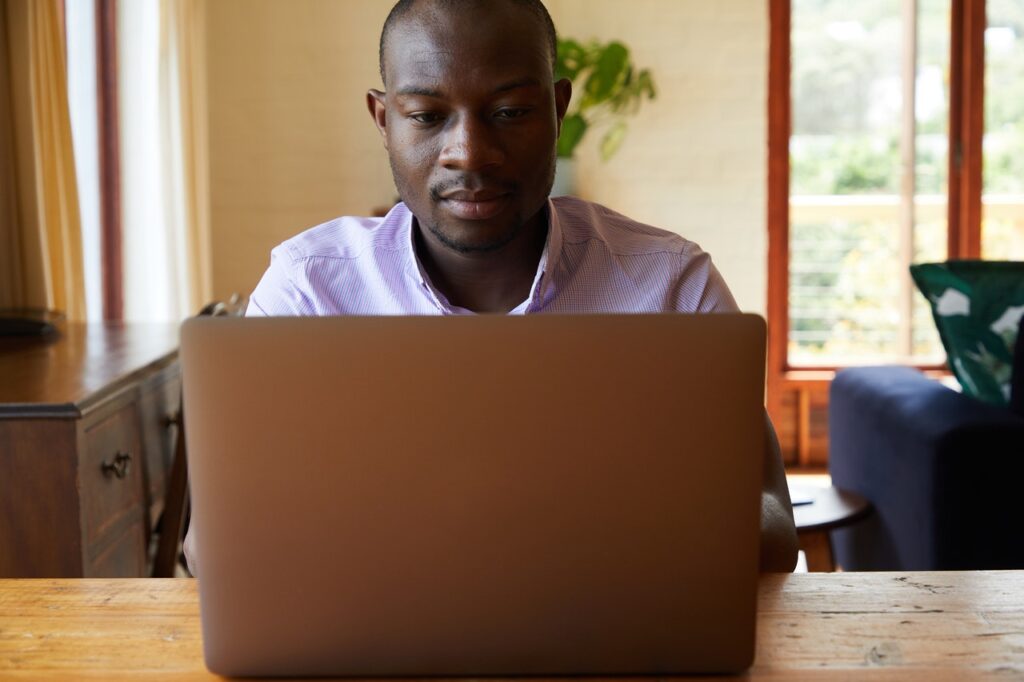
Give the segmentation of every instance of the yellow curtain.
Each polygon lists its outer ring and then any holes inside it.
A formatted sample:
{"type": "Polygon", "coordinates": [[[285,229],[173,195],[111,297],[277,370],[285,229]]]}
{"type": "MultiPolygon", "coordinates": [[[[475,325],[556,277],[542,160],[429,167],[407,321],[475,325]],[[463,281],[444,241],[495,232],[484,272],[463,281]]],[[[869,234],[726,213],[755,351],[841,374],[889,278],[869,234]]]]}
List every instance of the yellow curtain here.
{"type": "Polygon", "coordinates": [[[163,139],[167,185],[165,191],[170,203],[170,230],[175,241],[182,245],[181,254],[171,270],[177,274],[178,290],[185,293],[178,316],[194,314],[212,298],[212,272],[209,206],[206,112],[205,0],[160,0],[161,52],[161,96],[163,100],[163,139]]]}
{"type": "Polygon", "coordinates": [[[63,311],[72,320],[85,320],[85,293],[79,209],[68,102],[65,52],[59,0],[0,0],[0,33],[4,43],[0,52],[0,167],[0,199],[4,204],[0,212],[0,306],[49,308],[63,311]]]}

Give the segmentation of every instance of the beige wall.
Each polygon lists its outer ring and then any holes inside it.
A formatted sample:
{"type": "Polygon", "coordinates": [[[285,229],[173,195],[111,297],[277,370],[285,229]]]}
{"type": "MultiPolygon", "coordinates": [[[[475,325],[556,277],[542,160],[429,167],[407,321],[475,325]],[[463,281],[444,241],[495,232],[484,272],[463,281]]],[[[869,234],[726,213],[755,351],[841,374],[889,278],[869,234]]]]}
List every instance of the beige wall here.
{"type": "Polygon", "coordinates": [[[682,234],[710,252],[743,309],[763,313],[766,306],[767,258],[766,199],[767,169],[767,90],[768,26],[767,3],[763,0],[629,0],[547,0],[561,34],[579,39],[621,40],[631,48],[636,65],[652,69],[659,92],[658,100],[646,103],[637,117],[631,119],[629,134],[620,153],[604,164],[597,156],[597,139],[584,139],[578,170],[580,194],[636,219],[682,234]]]}
{"type": "MultiPolygon", "coordinates": [[[[214,0],[208,3],[212,223],[214,286],[217,295],[252,289],[266,265],[270,248],[296,232],[340,214],[365,214],[394,195],[385,154],[364,107],[363,92],[378,85],[376,50],[379,29],[392,0],[214,0]]],[[[632,47],[637,64],[654,70],[660,96],[634,119],[622,152],[607,164],[597,160],[593,142],[585,142],[580,162],[580,194],[641,220],[685,235],[711,252],[744,310],[765,310],[766,235],[765,216],[766,140],[767,4],[764,0],[629,0],[546,0],[561,31],[576,38],[620,39],[632,47]]]]}
{"type": "Polygon", "coordinates": [[[268,263],[271,248],[293,234],[339,215],[366,215],[375,207],[389,204],[395,193],[385,152],[365,106],[365,90],[381,86],[377,66],[377,36],[393,0],[211,0],[207,1],[211,227],[214,296],[251,292],[268,263]]]}

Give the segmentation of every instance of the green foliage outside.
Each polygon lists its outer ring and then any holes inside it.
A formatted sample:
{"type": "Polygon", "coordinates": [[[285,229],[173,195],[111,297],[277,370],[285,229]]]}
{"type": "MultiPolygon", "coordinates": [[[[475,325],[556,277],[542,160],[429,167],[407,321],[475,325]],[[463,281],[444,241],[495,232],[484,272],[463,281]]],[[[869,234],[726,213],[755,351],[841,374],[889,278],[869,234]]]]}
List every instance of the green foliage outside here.
{"type": "Polygon", "coordinates": [[[984,161],[984,190],[990,193],[1024,193],[1024,3],[1019,0],[987,0],[986,10],[991,24],[1001,29],[1004,36],[1008,28],[1016,38],[1013,46],[990,45],[986,52],[986,68],[985,119],[986,133],[984,161]]]}
{"type": "MultiPolygon", "coordinates": [[[[898,252],[900,218],[898,204],[886,205],[900,194],[901,172],[900,140],[902,24],[899,5],[887,0],[864,0],[853,5],[843,0],[793,0],[793,136],[791,140],[791,195],[795,196],[855,196],[878,206],[870,216],[837,205],[831,216],[792,209],[790,291],[791,358],[799,362],[878,360],[897,353],[900,324],[899,281],[907,275],[898,252]]],[[[1002,42],[989,40],[986,52],[986,132],[984,154],[984,192],[1024,195],[1024,3],[1019,0],[988,0],[989,26],[1001,29],[1002,42]]],[[[948,182],[949,0],[920,0],[918,7],[918,98],[915,180],[917,196],[945,196],[948,182]]],[[[915,232],[914,262],[945,260],[946,223],[941,208],[919,207],[915,232]]],[[[915,297],[913,352],[934,358],[941,350],[925,299],[915,297]]],[[[1016,226],[986,221],[986,229],[1005,238],[1020,228],[1024,218],[1016,226]]]]}
{"type": "Polygon", "coordinates": [[[555,81],[567,78],[573,82],[574,90],[573,103],[563,122],[561,135],[558,142],[558,157],[571,158],[579,144],[591,129],[605,128],[600,144],[601,159],[608,160],[620,149],[627,130],[626,117],[636,113],[645,99],[652,100],[656,98],[655,85],[649,69],[639,70],[632,64],[629,49],[620,42],[614,41],[604,44],[594,41],[582,43],[572,39],[559,39],[555,81]]]}

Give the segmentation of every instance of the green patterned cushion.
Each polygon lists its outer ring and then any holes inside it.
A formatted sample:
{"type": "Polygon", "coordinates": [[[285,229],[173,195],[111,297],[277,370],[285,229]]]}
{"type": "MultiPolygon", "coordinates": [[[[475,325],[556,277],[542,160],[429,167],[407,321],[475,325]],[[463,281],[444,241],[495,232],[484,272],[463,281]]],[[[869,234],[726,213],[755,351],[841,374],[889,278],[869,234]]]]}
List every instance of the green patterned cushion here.
{"type": "Polygon", "coordinates": [[[968,261],[951,261],[944,263],[911,265],[911,274],[918,287],[931,304],[934,318],[952,370],[966,393],[987,402],[1004,405],[1009,403],[1014,348],[1019,325],[1024,312],[1024,262],[968,261]]]}

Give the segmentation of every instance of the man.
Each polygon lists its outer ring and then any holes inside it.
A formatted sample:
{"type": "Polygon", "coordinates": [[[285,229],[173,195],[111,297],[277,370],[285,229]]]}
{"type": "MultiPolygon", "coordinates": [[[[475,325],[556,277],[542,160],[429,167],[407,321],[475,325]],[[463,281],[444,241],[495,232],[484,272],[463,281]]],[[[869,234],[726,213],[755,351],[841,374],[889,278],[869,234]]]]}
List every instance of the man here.
{"type": "MultiPolygon", "coordinates": [[[[370,90],[367,104],[389,155],[395,183],[403,202],[382,219],[342,218],[309,230],[274,249],[270,268],[252,295],[248,315],[281,315],[656,312],[736,312],[735,301],[707,254],[682,237],[637,223],[600,206],[569,198],[549,199],[555,168],[557,136],[573,92],[570,81],[553,82],[556,49],[555,27],[540,0],[401,0],[393,9],[381,33],[380,70],[386,92],[370,90]]],[[[795,566],[797,546],[787,486],[770,423],[762,509],[762,570],[789,571],[795,566]]]]}

